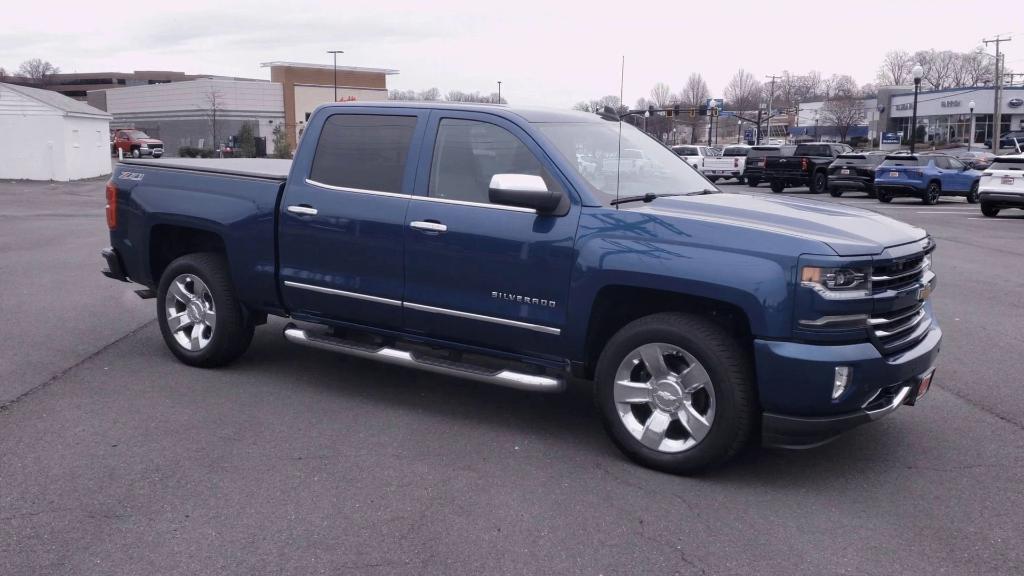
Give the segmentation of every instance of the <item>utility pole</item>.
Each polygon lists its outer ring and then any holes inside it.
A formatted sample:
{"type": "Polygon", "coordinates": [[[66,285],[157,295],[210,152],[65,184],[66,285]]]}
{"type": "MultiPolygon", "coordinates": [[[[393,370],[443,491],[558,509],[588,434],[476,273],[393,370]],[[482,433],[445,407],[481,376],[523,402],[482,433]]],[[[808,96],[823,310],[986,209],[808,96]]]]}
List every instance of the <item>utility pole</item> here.
{"type": "Polygon", "coordinates": [[[337,49],[333,51],[328,51],[326,52],[333,55],[333,74],[334,96],[334,102],[338,102],[337,87],[337,55],[345,52],[337,49]]]}
{"type": "Polygon", "coordinates": [[[774,75],[766,75],[765,77],[771,80],[769,97],[767,115],[768,113],[767,128],[768,136],[769,140],[768,143],[771,144],[771,131],[770,133],[773,101],[775,80],[781,79],[781,76],[774,75]]]}
{"type": "Polygon", "coordinates": [[[502,81],[497,81],[498,92],[497,93],[498,96],[497,101],[498,104],[501,104],[501,89],[502,81]]]}
{"type": "Polygon", "coordinates": [[[1001,132],[1001,89],[1003,81],[1003,75],[1002,56],[1000,50],[1002,42],[1007,42],[1012,40],[1012,38],[1003,38],[999,34],[993,39],[983,39],[983,42],[986,46],[991,43],[996,44],[996,59],[995,82],[994,105],[994,127],[992,141],[992,150],[997,155],[1000,149],[1001,132]]]}

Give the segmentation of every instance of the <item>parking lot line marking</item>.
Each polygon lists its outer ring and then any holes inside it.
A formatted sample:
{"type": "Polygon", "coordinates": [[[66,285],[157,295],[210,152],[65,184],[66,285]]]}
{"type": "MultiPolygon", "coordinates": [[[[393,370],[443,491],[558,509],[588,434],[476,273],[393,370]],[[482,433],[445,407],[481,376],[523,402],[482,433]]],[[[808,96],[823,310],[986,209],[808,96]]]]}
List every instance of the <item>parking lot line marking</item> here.
{"type": "Polygon", "coordinates": [[[963,214],[964,212],[963,210],[957,211],[948,210],[946,211],[917,211],[914,213],[921,214],[963,214]]]}
{"type": "Polygon", "coordinates": [[[966,219],[976,220],[999,221],[1004,221],[1008,222],[1017,221],[1023,221],[1019,218],[1009,219],[1004,219],[988,217],[969,217],[966,219]]]}

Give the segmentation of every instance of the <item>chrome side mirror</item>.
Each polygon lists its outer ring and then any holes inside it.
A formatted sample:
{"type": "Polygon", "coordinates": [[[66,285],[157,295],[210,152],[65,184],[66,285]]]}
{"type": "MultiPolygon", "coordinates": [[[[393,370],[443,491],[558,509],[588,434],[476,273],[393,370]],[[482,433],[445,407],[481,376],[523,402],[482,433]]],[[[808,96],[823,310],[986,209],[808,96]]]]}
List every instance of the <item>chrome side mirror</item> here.
{"type": "Polygon", "coordinates": [[[541,176],[522,174],[493,174],[489,186],[489,199],[491,203],[535,209],[539,212],[544,213],[556,210],[561,203],[562,195],[559,191],[549,191],[546,184],[541,176]]]}

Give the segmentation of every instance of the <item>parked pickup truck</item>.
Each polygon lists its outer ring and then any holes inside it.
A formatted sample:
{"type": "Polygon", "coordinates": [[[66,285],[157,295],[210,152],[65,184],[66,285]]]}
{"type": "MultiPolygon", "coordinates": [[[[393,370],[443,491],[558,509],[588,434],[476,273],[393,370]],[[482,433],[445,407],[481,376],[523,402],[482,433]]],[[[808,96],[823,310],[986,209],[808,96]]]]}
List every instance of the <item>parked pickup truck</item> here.
{"type": "Polygon", "coordinates": [[[770,157],[766,159],[763,178],[769,182],[772,192],[779,193],[788,187],[809,186],[812,193],[821,194],[828,191],[828,169],[832,162],[842,154],[851,153],[853,149],[849,145],[832,143],[807,143],[798,145],[791,157],[770,157]]]}
{"type": "Polygon", "coordinates": [[[563,390],[570,377],[594,383],[597,406],[610,437],[630,458],[650,467],[684,474],[724,462],[753,437],[771,446],[807,447],[916,402],[929,387],[942,336],[931,305],[933,240],[923,230],[862,209],[795,198],[722,193],[665,146],[630,125],[579,112],[436,103],[346,103],[316,108],[294,160],[127,160],[117,165],[106,189],[110,247],[102,251],[108,277],[143,285],[139,296],[155,298],[160,331],[171,352],[183,363],[198,367],[224,366],[247,351],[255,328],[274,316],[291,319],[282,332],[291,343],[465,379],[539,392],[563,390]],[[607,174],[605,170],[580,170],[580,158],[613,159],[620,151],[640,151],[649,169],[607,174]]]}
{"type": "Polygon", "coordinates": [[[112,154],[116,156],[119,149],[125,157],[140,158],[144,156],[151,156],[154,158],[158,158],[162,156],[164,152],[164,145],[162,141],[158,139],[152,138],[145,133],[139,130],[129,129],[119,129],[114,132],[112,139],[112,154]]]}
{"type": "Polygon", "coordinates": [[[746,145],[733,145],[724,148],[721,156],[709,157],[705,159],[702,172],[710,181],[715,182],[719,179],[735,178],[740,183],[744,182],[744,174],[747,157],[751,148],[746,145]]]}

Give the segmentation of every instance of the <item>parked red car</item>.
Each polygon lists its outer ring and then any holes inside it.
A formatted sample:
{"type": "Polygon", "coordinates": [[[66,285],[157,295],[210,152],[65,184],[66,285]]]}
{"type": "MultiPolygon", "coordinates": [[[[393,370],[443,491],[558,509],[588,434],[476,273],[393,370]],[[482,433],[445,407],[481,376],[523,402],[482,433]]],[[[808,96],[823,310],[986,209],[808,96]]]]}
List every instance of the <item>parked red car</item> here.
{"type": "Polygon", "coordinates": [[[142,131],[133,129],[121,129],[114,132],[112,143],[112,154],[116,155],[119,148],[125,157],[129,157],[139,158],[145,156],[151,156],[154,158],[158,158],[162,156],[164,152],[164,145],[161,140],[152,138],[142,131]]]}

